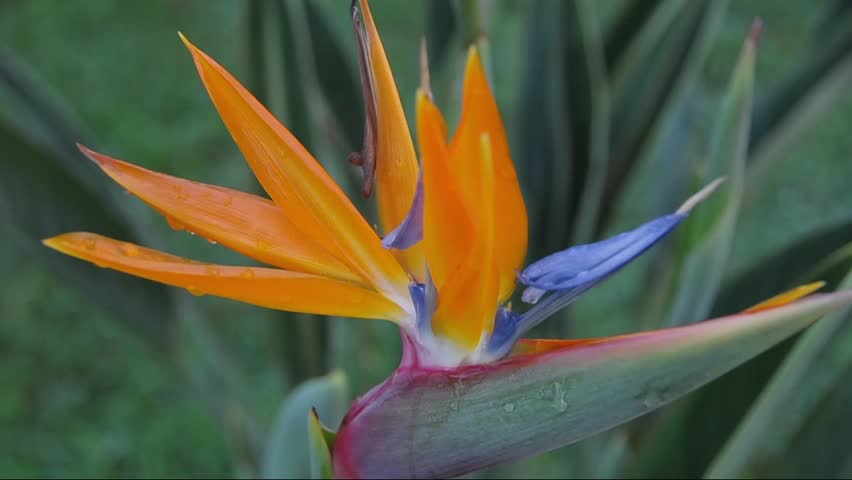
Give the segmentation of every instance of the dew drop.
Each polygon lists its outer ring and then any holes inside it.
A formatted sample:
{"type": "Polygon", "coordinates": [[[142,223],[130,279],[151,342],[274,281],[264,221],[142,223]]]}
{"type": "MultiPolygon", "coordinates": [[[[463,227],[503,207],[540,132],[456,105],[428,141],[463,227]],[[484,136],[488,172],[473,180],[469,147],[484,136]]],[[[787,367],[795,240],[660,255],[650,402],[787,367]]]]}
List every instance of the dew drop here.
{"type": "Polygon", "coordinates": [[[259,250],[267,250],[269,249],[271,245],[269,241],[264,239],[257,239],[256,242],[256,248],[259,250]]]}
{"type": "Polygon", "coordinates": [[[214,277],[216,277],[220,276],[220,271],[218,267],[214,266],[208,266],[206,269],[208,275],[214,277]]]}
{"type": "Polygon", "coordinates": [[[503,407],[504,411],[508,413],[512,413],[515,409],[515,404],[513,403],[505,403],[503,407]]]}
{"type": "Polygon", "coordinates": [[[176,187],[176,193],[178,200],[184,200],[188,199],[189,196],[187,192],[185,192],[182,188],[178,187],[176,187]]]}
{"type": "Polygon", "coordinates": [[[227,196],[224,200],[223,204],[225,205],[223,206],[228,206],[232,205],[233,201],[233,197],[229,196],[227,196]]]}
{"type": "Polygon", "coordinates": [[[449,409],[454,412],[458,411],[459,407],[459,401],[456,399],[449,401],[449,409]]]}
{"type": "Polygon", "coordinates": [[[198,288],[194,286],[190,285],[186,289],[189,293],[195,296],[201,296],[205,294],[203,291],[198,288]]]}
{"type": "Polygon", "coordinates": [[[172,217],[168,216],[166,218],[169,226],[174,230],[177,231],[181,231],[186,229],[185,225],[172,217]]]}
{"type": "Polygon", "coordinates": [[[207,239],[207,240],[210,244],[215,245],[219,242],[216,241],[211,239],[207,239]]]}
{"type": "Polygon", "coordinates": [[[240,277],[244,279],[252,279],[256,276],[255,275],[254,271],[249,268],[247,268],[240,273],[240,277]]]}
{"type": "Polygon", "coordinates": [[[556,381],[552,386],[553,391],[552,404],[557,411],[562,412],[566,410],[568,406],[568,403],[566,397],[567,393],[562,383],[556,381]]]}
{"type": "Polygon", "coordinates": [[[90,238],[83,241],[83,245],[86,249],[91,251],[95,250],[96,246],[96,242],[95,240],[90,238]]]}
{"type": "Polygon", "coordinates": [[[135,245],[129,243],[125,243],[120,246],[120,250],[125,256],[132,257],[137,257],[140,253],[139,248],[135,245]]]}
{"type": "Polygon", "coordinates": [[[657,408],[665,403],[664,392],[657,388],[651,388],[648,389],[643,398],[643,404],[648,408],[657,408]]]}

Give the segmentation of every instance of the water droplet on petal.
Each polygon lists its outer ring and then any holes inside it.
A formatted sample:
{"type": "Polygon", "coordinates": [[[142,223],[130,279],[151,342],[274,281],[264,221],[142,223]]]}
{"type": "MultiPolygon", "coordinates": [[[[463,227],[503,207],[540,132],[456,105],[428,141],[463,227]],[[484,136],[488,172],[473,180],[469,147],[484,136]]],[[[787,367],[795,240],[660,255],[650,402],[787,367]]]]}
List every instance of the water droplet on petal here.
{"type": "Polygon", "coordinates": [[[169,216],[166,217],[169,226],[174,230],[177,231],[181,231],[186,229],[185,225],[174,218],[169,216]]]}
{"type": "Polygon", "coordinates": [[[253,270],[249,268],[245,268],[240,274],[240,277],[244,279],[252,279],[256,276],[253,270]]]}
{"type": "Polygon", "coordinates": [[[271,245],[269,241],[264,239],[257,239],[256,242],[256,248],[259,250],[267,250],[269,249],[271,245]]]}
{"type": "Polygon", "coordinates": [[[219,268],[215,266],[208,266],[206,269],[208,275],[213,277],[217,277],[221,275],[219,268]]]}
{"type": "Polygon", "coordinates": [[[230,206],[233,202],[233,198],[234,197],[228,196],[224,199],[224,203],[223,201],[224,206],[230,206]]]}
{"type": "Polygon", "coordinates": [[[504,404],[503,408],[505,412],[509,413],[513,412],[515,408],[515,404],[510,402],[511,403],[508,403],[504,404]]]}
{"type": "Polygon", "coordinates": [[[140,253],[139,248],[135,245],[129,243],[125,243],[120,246],[120,250],[123,255],[130,257],[137,257],[140,253]]]}
{"type": "Polygon", "coordinates": [[[210,244],[215,245],[219,242],[216,241],[211,239],[207,239],[207,240],[210,244]]]}
{"type": "Polygon", "coordinates": [[[96,242],[94,239],[88,238],[90,239],[86,239],[83,241],[83,245],[86,249],[91,251],[95,250],[96,246],[96,242]]]}
{"type": "Polygon", "coordinates": [[[201,296],[205,294],[204,292],[197,287],[191,285],[186,288],[186,289],[189,293],[195,296],[201,296]]]}

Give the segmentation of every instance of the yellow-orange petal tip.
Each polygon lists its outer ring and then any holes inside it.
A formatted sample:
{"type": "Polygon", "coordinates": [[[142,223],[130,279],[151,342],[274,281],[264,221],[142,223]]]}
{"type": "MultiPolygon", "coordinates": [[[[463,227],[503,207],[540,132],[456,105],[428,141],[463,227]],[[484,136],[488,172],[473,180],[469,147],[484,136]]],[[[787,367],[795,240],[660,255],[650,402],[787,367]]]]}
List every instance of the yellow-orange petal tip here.
{"type": "Polygon", "coordinates": [[[783,306],[800,299],[820,289],[826,284],[823,280],[816,282],[796,287],[757,304],[744,311],[744,313],[753,313],[783,306]]]}

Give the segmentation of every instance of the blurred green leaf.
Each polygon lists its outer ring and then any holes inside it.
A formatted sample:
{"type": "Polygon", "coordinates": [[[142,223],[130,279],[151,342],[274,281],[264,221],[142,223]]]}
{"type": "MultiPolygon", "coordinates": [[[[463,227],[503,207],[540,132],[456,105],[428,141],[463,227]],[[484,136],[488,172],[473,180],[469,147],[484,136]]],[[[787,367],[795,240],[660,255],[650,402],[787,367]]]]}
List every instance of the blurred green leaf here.
{"type": "Polygon", "coordinates": [[[850,459],[848,446],[852,443],[852,429],[848,428],[849,405],[852,404],[852,386],[848,380],[852,374],[852,360],[848,346],[852,340],[852,330],[847,326],[840,337],[844,341],[845,351],[841,353],[840,348],[833,348],[830,353],[843,354],[843,358],[829,359],[834,365],[824,362],[818,366],[833,368],[833,381],[828,384],[832,387],[817,397],[817,402],[807,410],[808,415],[795,420],[799,428],[790,435],[784,435],[790,440],[783,452],[774,451],[772,457],[758,459],[751,467],[751,471],[757,473],[765,472],[776,477],[802,478],[806,477],[844,479],[852,475],[852,463],[850,459]],[[845,369],[837,368],[845,364],[845,369]]]}
{"type": "Polygon", "coordinates": [[[333,433],[328,432],[323,426],[315,409],[308,414],[308,440],[310,468],[310,478],[315,479],[329,479],[334,478],[331,459],[329,439],[333,437],[333,433]]]}
{"type": "Polygon", "coordinates": [[[116,200],[116,188],[111,188],[97,168],[78,151],[76,143],[89,138],[66,106],[49,93],[22,64],[14,61],[8,53],[0,49],[0,102],[7,107],[0,116],[0,147],[5,151],[0,161],[2,172],[0,195],[0,228],[15,245],[38,262],[96,298],[134,331],[141,334],[155,346],[164,347],[170,339],[169,323],[173,316],[171,294],[166,287],[98,268],[49,250],[40,243],[42,239],[70,231],[88,230],[135,243],[148,243],[131,212],[122,208],[116,200]]]}
{"type": "Polygon", "coordinates": [[[433,70],[441,70],[447,61],[450,50],[451,43],[457,29],[457,22],[455,9],[451,0],[430,0],[428,3],[428,14],[426,34],[427,45],[430,58],[430,68],[433,70]]]}
{"type": "Polygon", "coordinates": [[[564,107],[567,101],[566,92],[563,15],[566,3],[559,0],[535,0],[529,22],[526,56],[520,94],[519,140],[513,157],[525,159],[517,165],[530,221],[530,241],[528,257],[534,259],[563,248],[568,238],[568,231],[576,204],[572,202],[573,188],[571,181],[575,159],[570,144],[567,113],[564,107]]]}
{"type": "Polygon", "coordinates": [[[306,381],[290,393],[282,403],[275,421],[268,435],[264,449],[261,468],[263,478],[308,478],[312,473],[311,449],[315,440],[309,436],[310,421],[309,414],[314,410],[326,422],[331,425],[338,425],[346,412],[349,400],[348,385],[345,374],[340,371],[333,371],[326,376],[306,381]]]}
{"type": "Polygon", "coordinates": [[[319,8],[312,1],[303,1],[307,28],[310,36],[316,81],[331,112],[333,123],[343,133],[344,141],[343,149],[350,151],[358,150],[363,139],[364,109],[359,81],[352,65],[353,58],[348,55],[319,8]]]}
{"type": "Polygon", "coordinates": [[[679,259],[674,283],[675,287],[666,325],[693,323],[707,317],[719,290],[735,231],[744,184],[747,145],[750,129],[755,57],[760,26],[756,22],[744,45],[739,62],[733,73],[726,93],[717,116],[706,161],[699,164],[696,170],[697,186],[706,184],[716,178],[726,177],[726,183],[691,216],[677,236],[680,243],[677,254],[679,259]]]}
{"type": "Polygon", "coordinates": [[[572,192],[583,192],[572,200],[579,205],[571,242],[577,244],[590,242],[594,239],[609,163],[610,122],[610,92],[607,84],[602,41],[599,23],[591,3],[583,0],[567,3],[563,24],[565,29],[565,68],[567,112],[570,125],[575,177],[572,192]]]}
{"type": "Polygon", "coordinates": [[[688,73],[703,62],[705,45],[714,29],[713,25],[727,8],[727,2],[703,2],[668,0],[660,5],[654,12],[634,41],[625,52],[623,60],[610,72],[613,96],[611,138],[611,166],[603,196],[604,200],[597,226],[599,231],[604,228],[621,191],[643,151],[661,113],[672,100],[673,95],[681,90],[684,79],[689,77],[688,73]]]}
{"type": "Polygon", "coordinates": [[[849,94],[849,86],[852,81],[852,21],[846,21],[837,26],[838,31],[834,35],[812,47],[812,51],[803,61],[798,63],[794,71],[757,103],[754,116],[753,135],[749,146],[751,161],[749,172],[749,187],[748,198],[754,197],[760,190],[765,176],[772,171],[776,161],[781,159],[809,129],[814,127],[825,115],[836,107],[839,97],[849,94]]]}
{"type": "MultiPolygon", "coordinates": [[[[820,354],[824,354],[834,338],[848,323],[849,309],[843,308],[832,313],[802,335],[761,393],[731,437],[711,464],[705,476],[709,478],[728,478],[741,476],[751,459],[755,458],[770,437],[777,434],[777,421],[783,422],[792,397],[799,395],[813,395],[814,393],[809,386],[807,377],[820,354]]],[[[839,289],[852,288],[852,273],[840,284],[839,289]]],[[[848,345],[839,345],[840,348],[848,349],[848,345]]]]}
{"type": "Polygon", "coordinates": [[[674,329],[611,338],[587,346],[559,350],[536,356],[510,358],[497,364],[464,368],[456,372],[410,368],[399,369],[386,383],[358,401],[338,434],[334,453],[342,455],[346,475],[405,477],[449,477],[563,446],[616,426],[665,405],[720,376],[803,329],[823,314],[852,303],[852,289],[753,314],[744,314],[674,329]]]}
{"type": "Polygon", "coordinates": [[[615,70],[624,53],[628,49],[648,20],[662,2],[662,0],[629,1],[623,8],[615,22],[607,31],[604,48],[607,71],[615,70]]]}
{"type": "Polygon", "coordinates": [[[0,161],[0,232],[16,247],[42,265],[95,298],[135,331],[142,334],[156,346],[165,347],[170,339],[169,324],[172,306],[170,292],[164,286],[99,268],[50,250],[41,244],[42,239],[71,231],[87,230],[130,241],[136,238],[128,222],[104,206],[111,200],[92,192],[65,169],[65,159],[32,143],[7,124],[0,121],[0,147],[3,151],[0,161]]]}

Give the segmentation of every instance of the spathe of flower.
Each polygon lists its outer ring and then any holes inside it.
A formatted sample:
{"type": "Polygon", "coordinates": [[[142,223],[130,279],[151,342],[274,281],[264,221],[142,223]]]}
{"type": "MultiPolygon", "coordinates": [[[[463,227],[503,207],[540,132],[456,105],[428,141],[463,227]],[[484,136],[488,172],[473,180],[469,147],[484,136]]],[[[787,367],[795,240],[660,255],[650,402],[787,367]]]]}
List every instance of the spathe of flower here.
{"type": "Polygon", "coordinates": [[[181,35],[212,102],[269,198],[157,173],[80,147],[107,175],[163,215],[174,228],[188,230],[269,266],[263,267],[206,264],[90,233],[67,233],[43,241],[48,247],[95,264],[202,294],[210,294],[276,309],[391,321],[400,327],[405,352],[399,369],[390,379],[357,401],[346,418],[332,453],[335,470],[339,476],[451,476],[562,445],[640,415],[706,382],[808,325],[821,313],[852,302],[852,293],[846,292],[795,302],[814,287],[796,290],[755,307],[753,311],[689,327],[602,339],[522,340],[524,333],[635,259],[677,227],[722,181],[716,180],[687,200],[680,209],[613,238],[555,253],[523,268],[527,245],[527,215],[501,116],[476,48],[471,48],[467,58],[460,122],[452,136],[426,82],[416,97],[416,129],[420,154],[419,164],[391,69],[366,0],[359,1],[352,8],[367,115],[363,150],[349,157],[365,170],[364,194],[376,193],[383,238],[373,229],[315,158],[266,108],[223,67],[181,35]],[[523,300],[534,305],[521,314],[506,305],[518,278],[525,286],[523,300]],[[663,401],[636,401],[651,388],[663,401]]]}

